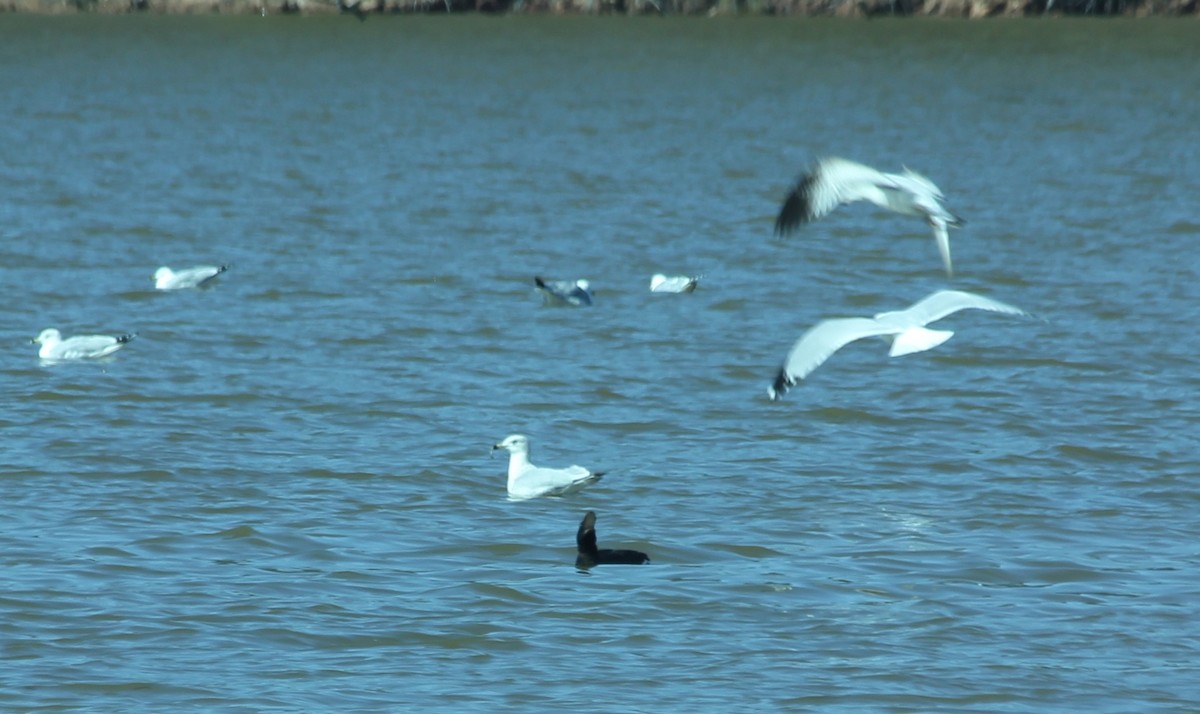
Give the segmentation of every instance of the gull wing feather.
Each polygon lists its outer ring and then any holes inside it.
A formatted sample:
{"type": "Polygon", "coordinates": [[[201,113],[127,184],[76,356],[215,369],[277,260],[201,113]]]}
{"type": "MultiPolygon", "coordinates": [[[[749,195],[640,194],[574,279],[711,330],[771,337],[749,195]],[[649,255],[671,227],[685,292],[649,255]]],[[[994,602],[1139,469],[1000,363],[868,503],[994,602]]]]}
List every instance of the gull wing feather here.
{"type": "Polygon", "coordinates": [[[110,337],[106,335],[80,335],[76,337],[72,337],[64,341],[59,347],[61,354],[67,358],[77,358],[81,356],[101,355],[106,354],[121,346],[120,342],[116,341],[116,337],[110,337]]]}
{"type": "Polygon", "coordinates": [[[885,200],[880,188],[896,188],[895,182],[886,174],[865,165],[839,158],[828,158],[819,161],[815,167],[801,177],[786,198],[775,223],[775,233],[780,234],[789,233],[801,224],[816,220],[830,213],[842,204],[863,200],[870,200],[877,204],[885,200]]]}
{"type": "Polygon", "coordinates": [[[880,314],[876,319],[892,322],[899,321],[908,325],[925,325],[964,309],[977,309],[1013,315],[1028,315],[1025,311],[1002,302],[968,292],[952,290],[941,290],[933,293],[903,311],[880,314]]]}
{"type": "Polygon", "coordinates": [[[944,200],[944,195],[939,187],[926,177],[905,167],[903,174],[886,174],[897,186],[915,195],[929,197],[939,202],[944,200]]]}
{"type": "Polygon", "coordinates": [[[227,266],[197,266],[197,267],[185,269],[175,274],[178,285],[189,287],[198,286],[206,283],[227,270],[227,266]]]}
{"type": "Polygon", "coordinates": [[[769,393],[772,399],[778,399],[797,381],[804,378],[842,347],[851,342],[867,337],[896,334],[902,331],[902,327],[879,322],[870,318],[840,318],[822,321],[808,330],[792,347],[769,393]]]}
{"type": "Polygon", "coordinates": [[[580,466],[575,465],[560,469],[540,467],[532,467],[521,474],[514,485],[513,491],[519,496],[530,497],[545,495],[558,495],[588,484],[598,479],[602,474],[595,474],[580,466]]]}
{"type": "Polygon", "coordinates": [[[104,356],[120,348],[130,338],[119,338],[102,335],[84,335],[70,338],[59,344],[54,352],[56,357],[71,359],[104,356]]]}

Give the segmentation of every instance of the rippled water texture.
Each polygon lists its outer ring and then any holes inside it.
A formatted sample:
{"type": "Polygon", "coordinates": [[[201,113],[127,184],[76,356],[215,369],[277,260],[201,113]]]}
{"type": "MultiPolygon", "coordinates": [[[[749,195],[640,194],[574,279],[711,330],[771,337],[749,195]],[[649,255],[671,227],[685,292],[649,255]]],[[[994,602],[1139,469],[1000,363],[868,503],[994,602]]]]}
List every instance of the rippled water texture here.
{"type": "Polygon", "coordinates": [[[1200,694],[1197,358],[1200,47],[1191,21],[897,22],[544,18],[8,17],[0,23],[2,300],[0,510],[0,709],[115,711],[1114,711],[1195,711],[1200,694]],[[920,220],[850,206],[784,240],[771,236],[773,215],[797,171],[821,155],[841,155],[894,171],[905,165],[933,177],[968,224],[952,234],[957,277],[948,281],[920,220]],[[976,291],[1030,310],[1032,319],[963,312],[939,324],[957,336],[932,352],[888,360],[883,343],[859,342],[841,351],[778,404],[765,391],[793,340],[820,318],[893,310],[946,286],[976,291]],[[569,497],[510,503],[491,444],[518,430],[532,436],[534,462],[608,470],[600,483],[569,497]],[[29,339],[51,325],[69,333],[138,331],[135,342],[102,363],[40,365],[29,339]],[[574,529],[586,510],[597,511],[600,545],[648,551],[651,565],[574,570],[574,529]],[[154,293],[153,269],[212,262],[233,266],[208,290],[154,293]],[[543,307],[532,277],[591,279],[597,298],[589,309],[543,307]],[[705,274],[694,295],[651,296],[648,277],[655,272],[705,274]]]}

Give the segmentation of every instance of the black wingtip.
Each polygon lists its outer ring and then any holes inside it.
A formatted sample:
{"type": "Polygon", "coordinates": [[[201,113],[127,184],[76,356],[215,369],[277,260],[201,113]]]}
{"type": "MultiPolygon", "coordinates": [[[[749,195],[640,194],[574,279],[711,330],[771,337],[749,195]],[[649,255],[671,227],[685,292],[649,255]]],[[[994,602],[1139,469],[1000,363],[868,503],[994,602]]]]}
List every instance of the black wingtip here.
{"type": "Polygon", "coordinates": [[[786,235],[794,231],[802,224],[811,220],[809,205],[809,192],[815,179],[812,174],[806,174],[799,179],[786,198],[775,221],[774,230],[775,235],[780,236],[786,235]]]}
{"type": "Polygon", "coordinates": [[[780,369],[775,379],[769,392],[770,397],[772,401],[779,401],[795,383],[788,376],[785,369],[780,369]]]}
{"type": "Polygon", "coordinates": [[[547,287],[543,279],[535,275],[534,282],[535,280],[535,285],[539,288],[545,289],[547,287]]]}
{"type": "Polygon", "coordinates": [[[125,344],[131,341],[136,337],[138,333],[128,333],[117,337],[116,340],[118,344],[125,344]]]}

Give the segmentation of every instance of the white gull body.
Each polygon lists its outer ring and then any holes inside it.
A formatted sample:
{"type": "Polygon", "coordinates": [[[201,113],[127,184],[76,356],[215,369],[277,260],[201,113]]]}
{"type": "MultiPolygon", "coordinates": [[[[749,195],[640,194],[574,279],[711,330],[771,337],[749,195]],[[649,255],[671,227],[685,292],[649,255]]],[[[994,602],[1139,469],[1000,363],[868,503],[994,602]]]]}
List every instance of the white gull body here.
{"type": "Polygon", "coordinates": [[[867,337],[890,336],[892,340],[889,356],[894,357],[932,349],[949,339],[955,332],[929,329],[924,326],[963,309],[977,309],[1013,315],[1027,315],[1023,310],[1001,302],[963,291],[944,290],[933,293],[905,310],[880,313],[872,318],[842,318],[825,320],[811,328],[794,344],[768,393],[772,400],[780,399],[797,381],[806,377],[840,348],[853,341],[867,337]]]}
{"type": "Polygon", "coordinates": [[[510,499],[528,499],[543,496],[554,496],[574,492],[600,479],[603,473],[590,471],[580,466],[574,465],[564,468],[546,468],[534,466],[529,460],[529,442],[526,436],[519,434],[513,434],[493,446],[492,451],[503,449],[508,451],[510,455],[507,478],[507,489],[510,499]]]}
{"type": "Polygon", "coordinates": [[[134,338],[133,333],[119,336],[99,335],[82,335],[63,339],[58,329],[49,328],[42,331],[32,342],[40,344],[39,357],[48,360],[66,360],[89,359],[107,356],[119,349],[134,338]]]}
{"type": "Polygon", "coordinates": [[[906,168],[902,174],[884,173],[868,166],[844,159],[834,157],[820,160],[808,173],[802,175],[786,198],[775,222],[775,233],[782,235],[790,233],[800,225],[819,219],[835,210],[839,205],[865,200],[883,208],[902,214],[923,217],[931,228],[947,274],[952,276],[952,264],[949,243],[949,227],[962,225],[963,221],[945,208],[942,191],[929,179],[906,168]]]}
{"type": "Polygon", "coordinates": [[[206,284],[228,269],[228,266],[197,266],[174,272],[170,267],[164,266],[157,269],[153,277],[156,289],[161,290],[171,290],[198,287],[206,284]]]}
{"type": "Polygon", "coordinates": [[[667,276],[661,272],[652,276],[650,286],[651,292],[658,293],[691,293],[696,289],[699,280],[701,276],[667,276]]]}

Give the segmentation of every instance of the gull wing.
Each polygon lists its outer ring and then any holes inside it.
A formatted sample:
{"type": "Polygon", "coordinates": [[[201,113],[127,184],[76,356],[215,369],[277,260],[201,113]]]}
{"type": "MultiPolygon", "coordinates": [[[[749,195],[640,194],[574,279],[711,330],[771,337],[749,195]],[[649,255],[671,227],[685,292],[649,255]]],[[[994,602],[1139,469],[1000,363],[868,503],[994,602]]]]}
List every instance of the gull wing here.
{"type": "Polygon", "coordinates": [[[901,322],[908,325],[925,325],[939,320],[958,311],[966,309],[977,309],[1013,315],[1028,315],[1025,311],[1002,302],[964,291],[942,290],[933,293],[903,311],[881,314],[875,318],[892,322],[901,322]]]}
{"type": "Polygon", "coordinates": [[[128,339],[102,335],[83,335],[70,338],[62,342],[56,351],[57,357],[71,359],[104,356],[120,348],[128,339]]]}
{"type": "Polygon", "coordinates": [[[592,305],[591,293],[587,289],[575,284],[566,296],[566,301],[579,305],[592,305]]]}
{"type": "Polygon", "coordinates": [[[544,295],[562,302],[574,305],[591,305],[592,303],[590,291],[579,285],[579,281],[557,280],[546,280],[535,276],[535,286],[542,291],[544,295]]]}
{"type": "Polygon", "coordinates": [[[895,182],[897,186],[917,196],[923,196],[933,199],[939,203],[944,200],[944,195],[939,187],[926,177],[905,167],[903,174],[887,174],[887,177],[895,182]]]}
{"type": "Polygon", "coordinates": [[[572,466],[560,469],[533,467],[522,473],[514,485],[514,495],[523,498],[529,498],[546,495],[561,495],[581,488],[599,479],[603,474],[593,473],[582,466],[572,466]]]}
{"type": "Polygon", "coordinates": [[[902,331],[902,327],[867,318],[841,318],[822,321],[802,335],[790,351],[772,386],[768,391],[772,399],[779,399],[789,387],[812,372],[839,349],[849,343],[866,337],[897,334],[902,331]]]}
{"type": "Polygon", "coordinates": [[[786,198],[775,223],[775,234],[787,234],[803,223],[814,221],[830,213],[840,205],[866,199],[881,205],[886,205],[886,200],[881,193],[881,188],[897,188],[896,184],[888,175],[865,165],[839,158],[822,159],[812,170],[800,178],[786,198]]]}
{"type": "Polygon", "coordinates": [[[185,269],[177,273],[175,277],[178,284],[189,287],[197,287],[211,280],[227,270],[227,266],[197,266],[197,267],[185,269]]]}
{"type": "Polygon", "coordinates": [[[689,293],[695,290],[700,276],[662,276],[660,280],[652,281],[651,292],[673,293],[689,293]]]}

